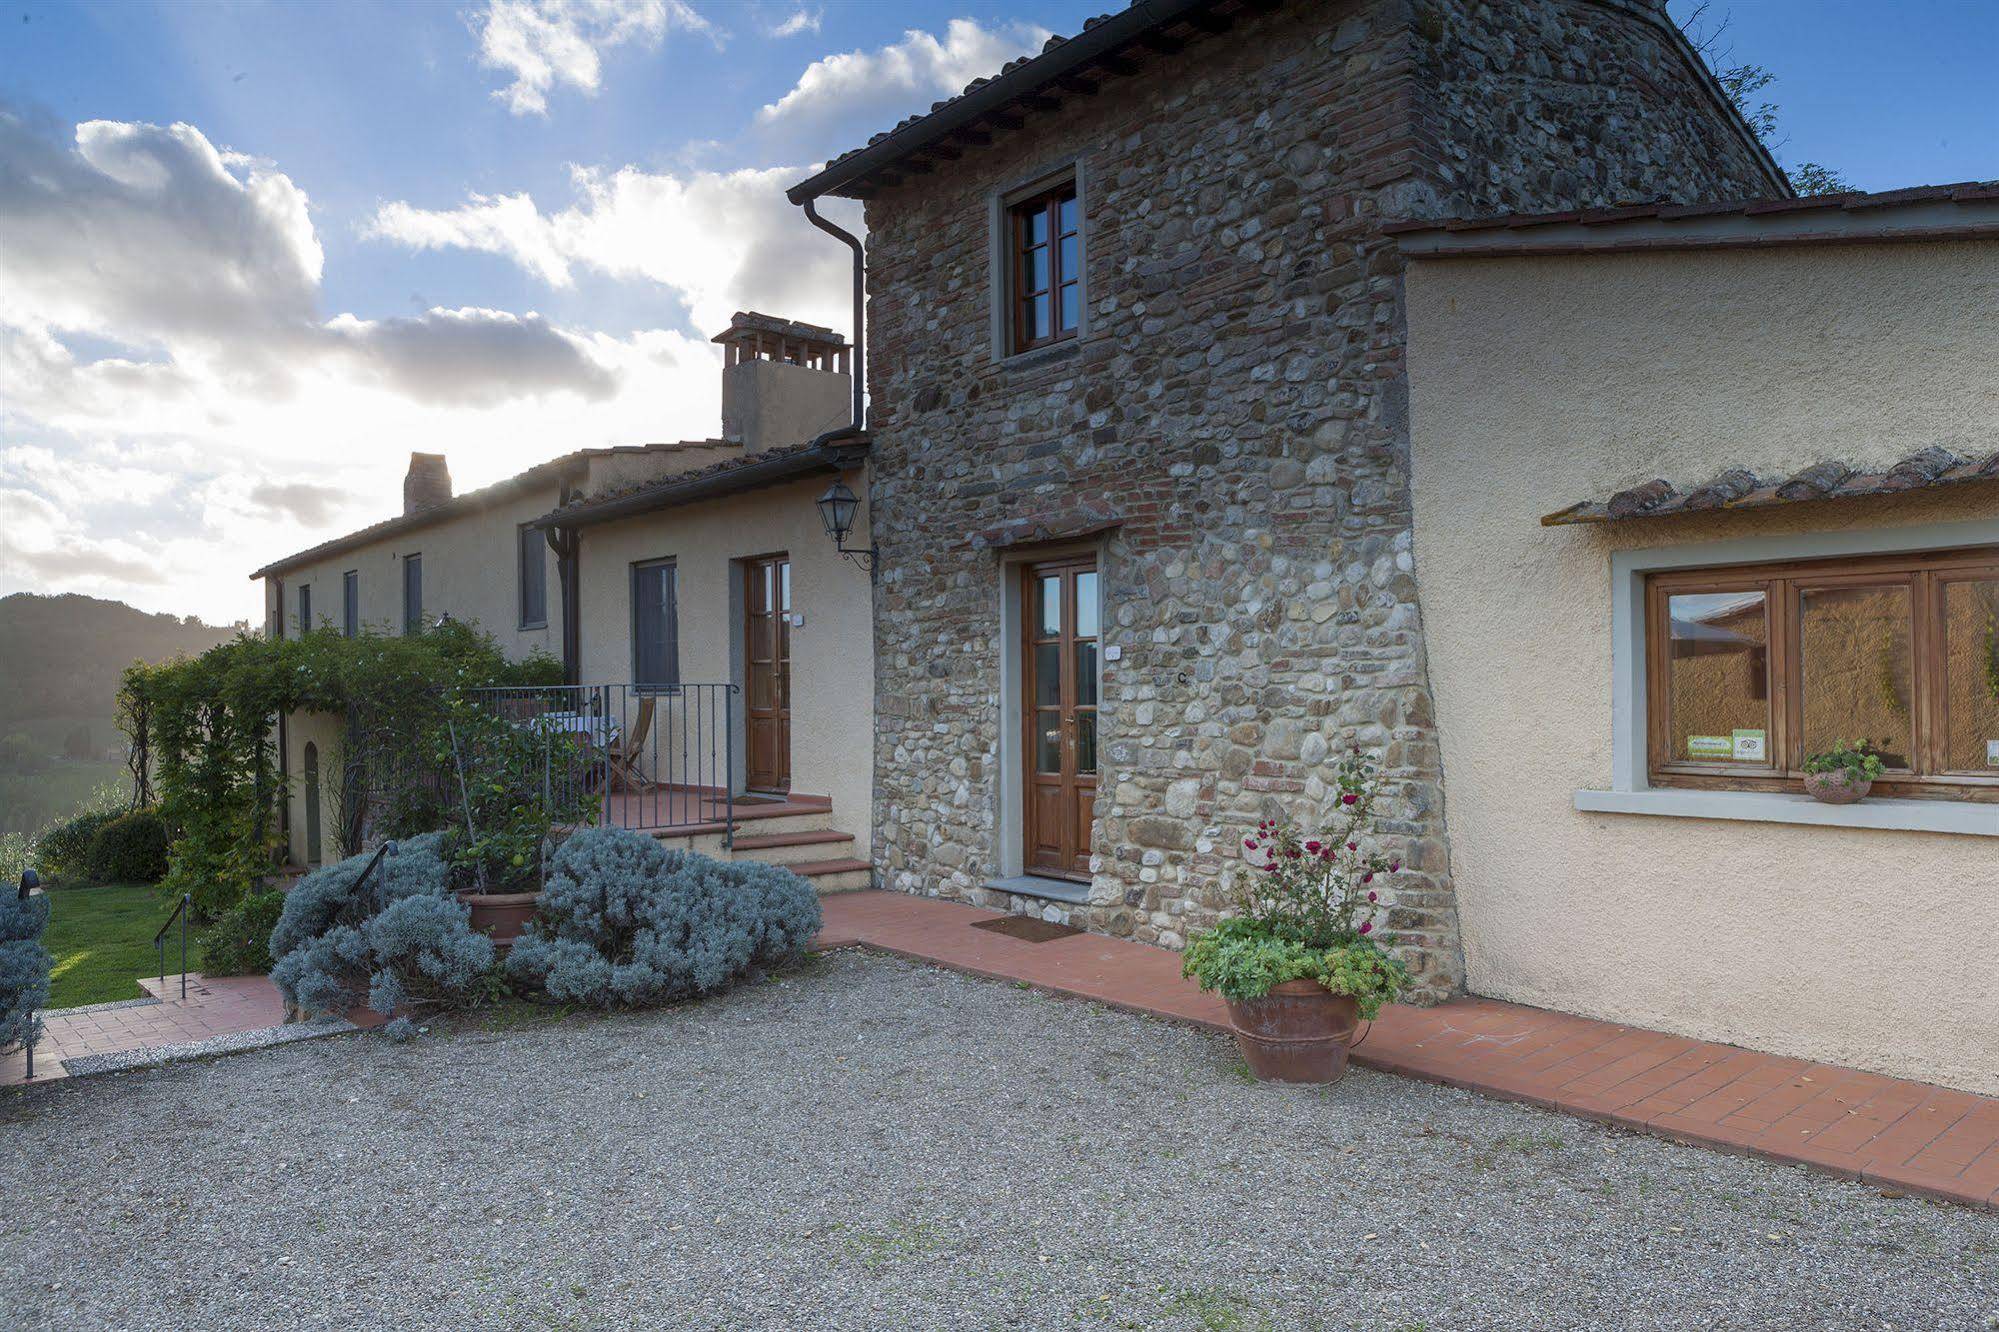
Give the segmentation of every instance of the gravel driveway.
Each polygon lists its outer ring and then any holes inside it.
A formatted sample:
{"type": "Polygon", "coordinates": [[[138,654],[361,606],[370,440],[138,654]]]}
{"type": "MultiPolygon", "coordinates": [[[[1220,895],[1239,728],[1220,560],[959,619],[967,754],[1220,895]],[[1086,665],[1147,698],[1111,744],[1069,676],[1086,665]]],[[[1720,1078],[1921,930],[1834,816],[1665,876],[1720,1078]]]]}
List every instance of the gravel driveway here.
{"type": "Polygon", "coordinates": [[[1354,1329],[1981,1329],[1999,1312],[1999,1218],[1641,1137],[1364,1070],[1330,1090],[1246,1083],[1225,1038],[876,956],[842,954],[705,1004],[645,1015],[476,1021],[405,1046],[354,1036],[0,1096],[0,1324],[11,1328],[862,1329],[991,1328],[1354,1329]]]}

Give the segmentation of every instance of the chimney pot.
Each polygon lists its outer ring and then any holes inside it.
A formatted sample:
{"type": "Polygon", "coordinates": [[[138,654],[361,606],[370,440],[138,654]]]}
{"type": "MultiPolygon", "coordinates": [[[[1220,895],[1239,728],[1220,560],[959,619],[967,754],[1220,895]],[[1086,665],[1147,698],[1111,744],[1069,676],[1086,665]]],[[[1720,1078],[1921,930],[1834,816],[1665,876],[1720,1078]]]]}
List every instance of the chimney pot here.
{"type": "Polygon", "coordinates": [[[408,515],[449,502],[452,497],[452,482],[444,454],[412,452],[404,484],[404,514],[408,515]]]}
{"type": "Polygon", "coordinates": [[[736,312],[728,329],[711,339],[724,347],[723,390],[723,436],[750,453],[801,443],[849,419],[851,349],[843,336],[831,329],[753,312],[736,312]]]}

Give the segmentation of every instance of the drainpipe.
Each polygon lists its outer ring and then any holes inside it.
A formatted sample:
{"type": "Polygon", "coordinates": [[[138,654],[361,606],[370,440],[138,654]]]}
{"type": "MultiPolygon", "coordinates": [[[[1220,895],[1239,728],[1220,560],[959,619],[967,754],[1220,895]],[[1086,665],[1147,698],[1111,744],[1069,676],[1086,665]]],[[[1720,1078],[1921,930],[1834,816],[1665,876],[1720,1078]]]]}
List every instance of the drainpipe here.
{"type": "Polygon", "coordinates": [[[819,215],[814,198],[809,197],[801,203],[806,216],[812,224],[845,243],[853,252],[852,286],[853,340],[852,410],[850,423],[819,434],[811,443],[816,448],[827,449],[841,441],[856,438],[863,435],[865,379],[864,373],[865,309],[864,280],[865,258],[862,242],[855,236],[819,215]]]}
{"type": "MultiPolygon", "coordinates": [[[[580,530],[550,525],[545,532],[545,540],[558,559],[558,582],[563,601],[561,638],[565,685],[580,685],[580,530]]],[[[565,483],[558,495],[558,507],[569,504],[577,496],[565,483]]]]}

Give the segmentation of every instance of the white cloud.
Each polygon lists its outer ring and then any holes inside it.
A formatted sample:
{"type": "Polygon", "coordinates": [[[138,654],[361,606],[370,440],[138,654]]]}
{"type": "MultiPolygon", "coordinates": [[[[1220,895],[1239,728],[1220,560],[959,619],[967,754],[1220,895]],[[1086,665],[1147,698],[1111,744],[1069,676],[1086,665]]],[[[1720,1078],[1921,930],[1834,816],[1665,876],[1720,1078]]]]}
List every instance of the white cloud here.
{"type": "Polygon", "coordinates": [[[911,111],[926,109],[932,100],[958,95],[972,79],[994,76],[1008,60],[1039,50],[1052,33],[1036,24],[1012,23],[987,28],[973,19],[951,19],[941,40],[927,31],[907,30],[902,41],[871,51],[854,51],[826,56],[812,63],[782,98],[761,108],[756,117],[760,126],[807,125],[835,118],[848,123],[859,117],[884,125],[911,111]]]}
{"type": "Polygon", "coordinates": [[[815,33],[820,31],[823,15],[822,10],[808,10],[801,7],[784,20],[767,28],[767,34],[773,38],[784,38],[808,32],[815,33]]]}
{"type": "Polygon", "coordinates": [[[602,85],[601,54],[629,42],[656,48],[670,29],[700,32],[721,44],[718,30],[682,0],[489,0],[487,10],[473,20],[480,36],[480,63],[511,74],[514,82],[492,94],[515,115],[546,114],[548,93],[560,83],[591,95],[602,85]]]}
{"type": "Polygon", "coordinates": [[[273,165],[216,149],[195,127],[87,123],[68,144],[0,112],[0,515],[0,593],[24,588],[112,595],[144,607],[230,620],[257,614],[251,567],[398,510],[401,474],[411,448],[446,451],[461,486],[483,485],[574,447],[709,435],[718,416],[718,358],[703,338],[651,329],[620,337],[560,326],[542,315],[470,307],[375,319],[320,311],[322,254],[305,193],[273,165]]]}
{"type": "MultiPolygon", "coordinates": [[[[553,287],[571,287],[579,267],[619,280],[644,279],[672,289],[686,302],[695,329],[718,333],[734,310],[748,308],[845,329],[851,322],[849,252],[812,227],[782,192],[808,172],[793,167],[725,172],[650,172],[630,166],[614,171],[574,167],[575,202],[560,211],[545,214],[528,195],[474,196],[453,210],[424,210],[397,201],[381,208],[365,233],[419,249],[456,248],[502,255],[553,287]]],[[[828,201],[822,213],[859,231],[859,209],[844,201],[828,201]]]]}

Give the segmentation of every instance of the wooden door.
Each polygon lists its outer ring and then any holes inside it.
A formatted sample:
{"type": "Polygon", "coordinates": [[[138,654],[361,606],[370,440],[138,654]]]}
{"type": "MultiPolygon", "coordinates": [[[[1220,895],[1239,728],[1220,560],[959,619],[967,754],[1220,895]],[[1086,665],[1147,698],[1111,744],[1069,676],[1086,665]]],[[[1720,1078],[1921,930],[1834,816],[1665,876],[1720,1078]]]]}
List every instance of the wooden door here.
{"type": "Polygon", "coordinates": [[[1031,873],[1078,879],[1088,879],[1098,752],[1099,601],[1098,573],[1092,556],[1033,565],[1023,570],[1022,605],[1023,634],[1022,711],[1025,728],[1025,868],[1031,873]]]}
{"type": "Polygon", "coordinates": [[[790,665],[789,614],[791,606],[789,557],[780,555],[745,561],[744,568],[746,645],[745,660],[747,783],[749,790],[783,792],[790,789],[790,665]]]}

